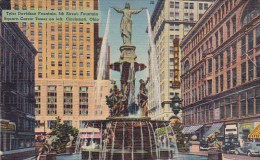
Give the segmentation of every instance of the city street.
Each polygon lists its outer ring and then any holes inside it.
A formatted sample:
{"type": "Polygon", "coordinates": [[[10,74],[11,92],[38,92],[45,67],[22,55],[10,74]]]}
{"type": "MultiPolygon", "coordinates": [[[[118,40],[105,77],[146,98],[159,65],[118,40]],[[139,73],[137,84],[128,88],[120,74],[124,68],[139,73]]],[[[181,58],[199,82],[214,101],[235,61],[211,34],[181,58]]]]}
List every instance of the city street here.
{"type": "MultiPolygon", "coordinates": [[[[260,158],[260,157],[251,157],[244,155],[227,154],[223,154],[223,160],[244,160],[242,159],[251,160],[259,160],[260,158]]],[[[197,153],[194,154],[198,155],[202,155],[204,156],[208,155],[208,152],[207,151],[201,151],[197,153]]]]}
{"type": "Polygon", "coordinates": [[[245,155],[241,155],[229,154],[225,154],[223,155],[224,159],[225,160],[240,160],[244,159],[251,160],[259,160],[260,158],[260,157],[250,157],[245,155]]]}

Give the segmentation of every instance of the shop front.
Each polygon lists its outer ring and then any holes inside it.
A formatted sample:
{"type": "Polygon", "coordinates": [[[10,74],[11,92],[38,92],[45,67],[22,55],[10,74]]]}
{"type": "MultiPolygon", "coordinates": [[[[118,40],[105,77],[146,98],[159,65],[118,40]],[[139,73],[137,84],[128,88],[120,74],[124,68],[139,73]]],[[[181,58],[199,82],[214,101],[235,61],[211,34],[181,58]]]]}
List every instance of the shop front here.
{"type": "Polygon", "coordinates": [[[14,148],[15,144],[14,145],[15,141],[15,135],[16,127],[15,123],[11,122],[8,120],[1,119],[0,121],[1,129],[0,128],[1,132],[1,146],[0,150],[2,151],[6,151],[11,150],[14,148]]]}
{"type": "Polygon", "coordinates": [[[224,133],[225,132],[224,136],[225,142],[223,147],[223,151],[226,152],[234,152],[237,147],[241,147],[240,146],[238,139],[238,129],[237,124],[227,124],[225,125],[225,129],[224,133]]]}
{"type": "Polygon", "coordinates": [[[250,133],[251,133],[254,128],[255,123],[253,122],[251,123],[239,123],[238,126],[238,140],[240,144],[240,146],[244,146],[244,143],[249,141],[248,137],[250,133]]]}
{"type": "Polygon", "coordinates": [[[185,126],[182,131],[183,134],[191,136],[194,135],[196,135],[198,140],[202,139],[202,129],[203,125],[197,125],[195,126],[185,126]]]}
{"type": "Polygon", "coordinates": [[[255,128],[252,130],[248,136],[249,139],[253,141],[260,142],[260,122],[256,122],[255,124],[255,128]]]}

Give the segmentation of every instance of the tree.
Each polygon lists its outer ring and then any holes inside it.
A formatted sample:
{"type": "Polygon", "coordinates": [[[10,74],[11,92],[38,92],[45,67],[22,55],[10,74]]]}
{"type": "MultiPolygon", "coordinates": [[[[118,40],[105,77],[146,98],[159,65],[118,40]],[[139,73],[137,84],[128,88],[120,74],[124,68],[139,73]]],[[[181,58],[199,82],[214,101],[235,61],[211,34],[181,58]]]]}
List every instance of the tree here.
{"type": "Polygon", "coordinates": [[[70,141],[69,139],[69,135],[72,135],[75,140],[78,135],[79,131],[77,128],[76,128],[72,126],[66,125],[68,124],[61,123],[61,119],[58,117],[57,117],[55,122],[52,128],[51,129],[51,133],[48,134],[51,135],[56,135],[59,139],[55,146],[54,145],[54,150],[58,153],[62,153],[66,151],[66,144],[70,141]]]}

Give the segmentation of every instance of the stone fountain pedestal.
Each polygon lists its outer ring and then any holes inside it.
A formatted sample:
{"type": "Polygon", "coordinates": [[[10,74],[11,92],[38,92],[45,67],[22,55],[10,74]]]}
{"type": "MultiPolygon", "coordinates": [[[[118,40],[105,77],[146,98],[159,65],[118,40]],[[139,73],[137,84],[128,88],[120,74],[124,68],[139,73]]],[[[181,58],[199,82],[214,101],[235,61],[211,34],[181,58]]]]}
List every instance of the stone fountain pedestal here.
{"type": "Polygon", "coordinates": [[[196,153],[200,152],[200,142],[198,141],[190,141],[190,148],[189,146],[190,153],[196,153]]]}
{"type": "Polygon", "coordinates": [[[48,153],[40,155],[37,157],[37,160],[56,160],[56,158],[57,154],[53,152],[54,153],[48,153]]]}
{"type": "Polygon", "coordinates": [[[75,150],[76,146],[66,146],[66,154],[71,154],[75,153],[75,150]]]}
{"type": "MultiPolygon", "coordinates": [[[[93,123],[97,126],[101,127],[101,126],[105,127],[106,125],[111,123],[108,134],[102,138],[103,141],[107,141],[107,145],[105,142],[103,145],[103,149],[91,149],[83,150],[81,154],[83,160],[91,158],[92,159],[98,159],[102,156],[103,159],[113,159],[118,160],[123,159],[127,160],[138,159],[147,159],[151,160],[158,159],[158,154],[161,159],[168,159],[169,155],[173,155],[173,150],[169,150],[168,148],[159,149],[156,145],[156,138],[154,135],[154,131],[156,128],[165,127],[165,121],[154,121],[147,117],[134,118],[126,117],[113,117],[103,121],[99,121],[99,125],[97,122],[89,122],[89,124],[93,123]]],[[[108,130],[108,128],[103,128],[103,130],[108,130]]]]}
{"type": "Polygon", "coordinates": [[[218,151],[214,151],[210,150],[209,152],[208,150],[208,160],[222,160],[223,159],[222,156],[222,152],[218,151]]]}

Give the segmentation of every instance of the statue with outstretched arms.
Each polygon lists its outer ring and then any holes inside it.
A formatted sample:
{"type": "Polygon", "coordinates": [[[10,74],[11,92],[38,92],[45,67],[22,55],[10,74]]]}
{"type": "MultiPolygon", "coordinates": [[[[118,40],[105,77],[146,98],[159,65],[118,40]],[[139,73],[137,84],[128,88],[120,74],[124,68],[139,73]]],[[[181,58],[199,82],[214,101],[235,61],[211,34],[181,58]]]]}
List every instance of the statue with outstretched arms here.
{"type": "Polygon", "coordinates": [[[125,5],[125,9],[121,9],[117,7],[112,7],[113,9],[119,13],[123,14],[120,25],[121,35],[121,36],[123,40],[123,44],[126,45],[131,45],[132,29],[132,22],[131,15],[133,14],[137,14],[141,12],[143,10],[147,8],[135,9],[130,9],[130,3],[126,3],[125,5]]]}

